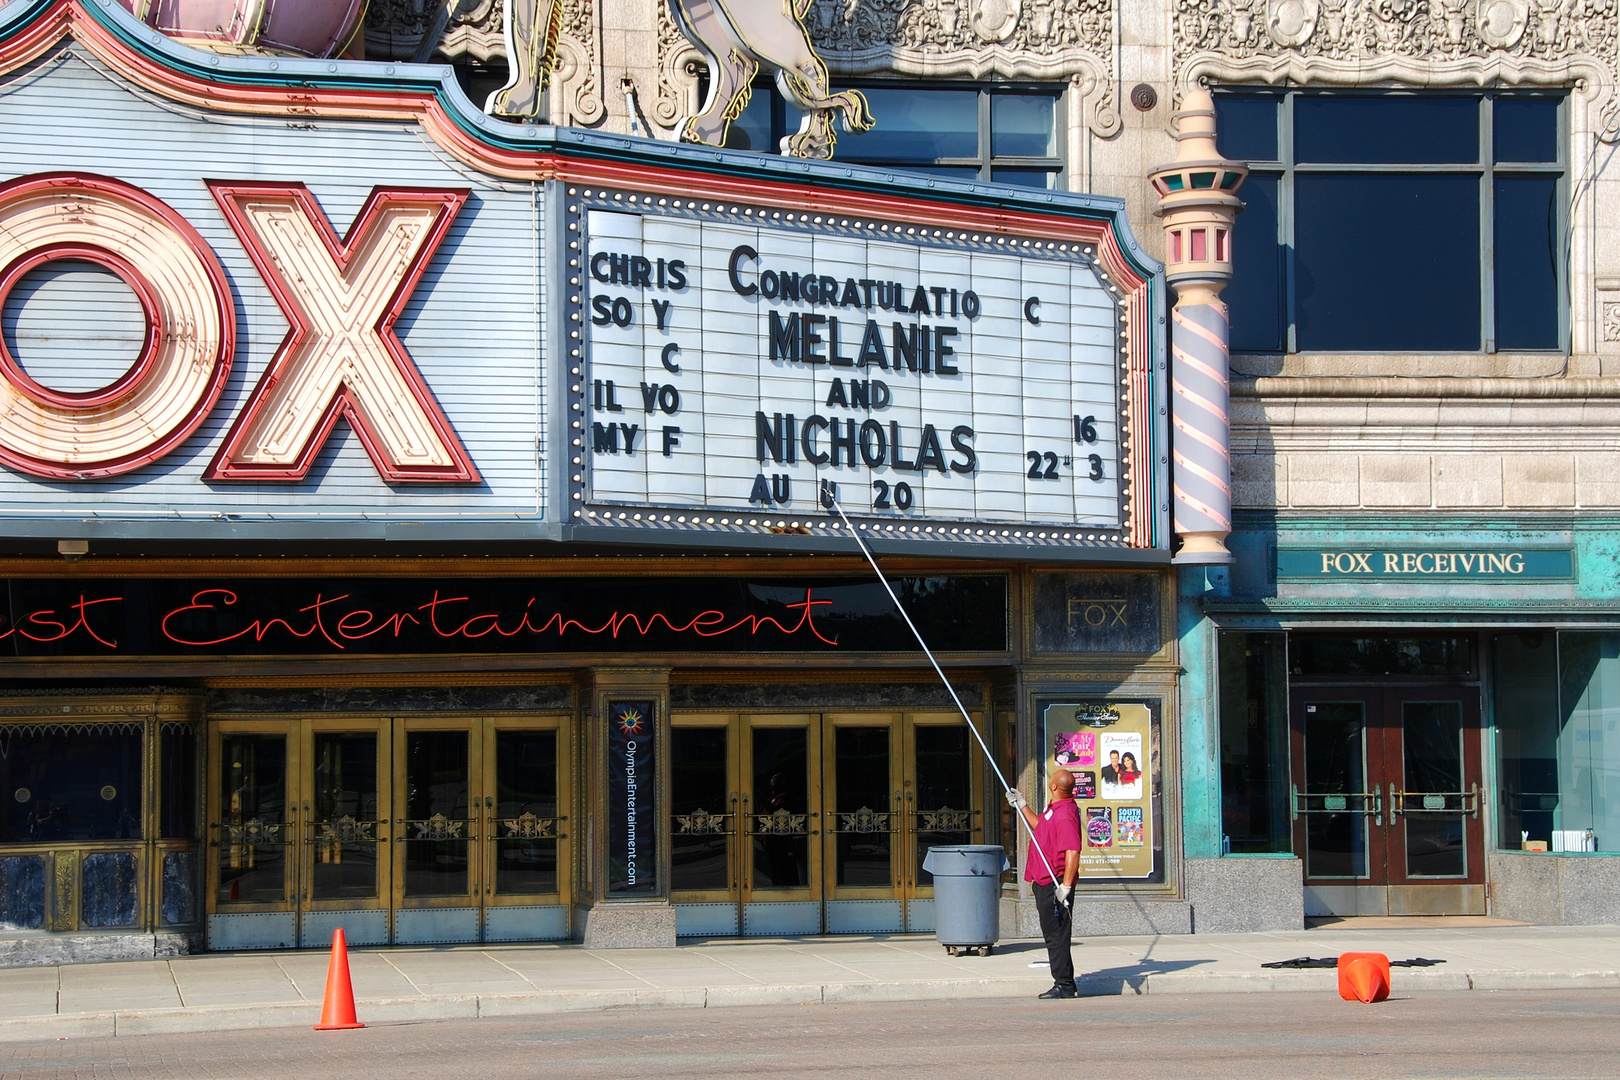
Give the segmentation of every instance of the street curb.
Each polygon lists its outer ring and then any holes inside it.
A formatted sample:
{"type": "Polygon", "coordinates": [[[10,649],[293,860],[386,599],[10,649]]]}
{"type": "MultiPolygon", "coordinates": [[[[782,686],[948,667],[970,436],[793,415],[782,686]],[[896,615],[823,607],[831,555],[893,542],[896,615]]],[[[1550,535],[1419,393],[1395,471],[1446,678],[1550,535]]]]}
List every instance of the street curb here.
{"type": "MultiPolygon", "coordinates": [[[[1045,973],[1028,976],[900,982],[858,982],[792,985],[592,990],[480,995],[427,995],[409,998],[359,999],[358,1012],[367,1024],[526,1016],[644,1008],[707,1008],[1031,997],[1051,985],[1045,973]]],[[[319,1004],[311,1001],[46,1015],[0,1019],[0,1043],[313,1026],[319,1015],[319,1004]]],[[[1076,981],[1081,997],[1225,993],[1333,993],[1337,976],[1330,970],[1237,972],[1169,972],[1139,976],[1081,975],[1076,981]]],[[[1620,989],[1620,972],[1449,971],[1422,969],[1396,972],[1393,982],[1396,993],[1620,989]]]]}

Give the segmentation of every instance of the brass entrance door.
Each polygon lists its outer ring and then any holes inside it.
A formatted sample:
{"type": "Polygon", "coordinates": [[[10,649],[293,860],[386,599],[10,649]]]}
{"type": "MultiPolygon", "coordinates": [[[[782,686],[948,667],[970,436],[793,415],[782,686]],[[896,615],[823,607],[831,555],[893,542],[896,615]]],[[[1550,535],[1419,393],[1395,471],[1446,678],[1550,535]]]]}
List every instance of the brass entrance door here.
{"type": "Polygon", "coordinates": [[[352,944],[502,941],[567,937],[566,725],[561,718],[372,718],[225,721],[213,724],[209,806],[209,935],[212,948],[325,947],[339,926],[352,944]]]}
{"type": "Polygon", "coordinates": [[[1296,687],[1293,722],[1294,768],[1293,813],[1296,848],[1304,858],[1307,915],[1484,914],[1482,781],[1477,689],[1442,687],[1296,687]]]}
{"type": "Polygon", "coordinates": [[[672,718],[672,892],[680,935],[763,935],[924,930],[932,928],[932,883],[920,866],[931,844],[970,843],[983,832],[973,796],[982,778],[966,726],[952,714],[860,714],[678,715],[672,718]]]}

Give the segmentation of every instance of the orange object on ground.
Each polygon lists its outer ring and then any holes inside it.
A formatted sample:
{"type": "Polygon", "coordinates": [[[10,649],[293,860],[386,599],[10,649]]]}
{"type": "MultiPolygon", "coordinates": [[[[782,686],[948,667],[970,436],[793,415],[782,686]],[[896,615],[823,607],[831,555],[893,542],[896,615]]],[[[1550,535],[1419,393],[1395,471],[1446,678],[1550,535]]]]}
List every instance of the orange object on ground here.
{"type": "Polygon", "coordinates": [[[340,927],[335,930],[330,958],[321,1017],[314,1030],[342,1030],[363,1028],[365,1024],[358,1022],[352,985],[344,930],[340,927]]]}
{"type": "Polygon", "coordinates": [[[1339,993],[1344,1000],[1358,1000],[1364,1003],[1380,1002],[1388,998],[1391,987],[1390,962],[1387,956],[1381,953],[1361,952],[1352,952],[1340,954],[1337,965],[1339,993]]]}

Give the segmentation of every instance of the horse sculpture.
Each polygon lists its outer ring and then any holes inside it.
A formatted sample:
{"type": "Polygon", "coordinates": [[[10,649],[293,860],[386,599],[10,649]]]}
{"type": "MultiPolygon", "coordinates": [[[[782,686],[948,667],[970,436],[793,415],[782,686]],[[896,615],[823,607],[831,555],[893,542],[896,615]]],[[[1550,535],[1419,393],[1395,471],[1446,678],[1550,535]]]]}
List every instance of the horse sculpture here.
{"type": "Polygon", "coordinates": [[[859,133],[870,129],[874,123],[865,97],[855,89],[833,94],[827,67],[815,50],[803,21],[813,0],[668,0],[670,11],[687,37],[703,52],[709,64],[710,82],[706,101],[699,113],[682,118],[677,129],[681,140],[722,146],[729,127],[748,103],[753,80],[762,65],[775,69],[779,91],[806,113],[798,132],[782,139],[781,153],[798,157],[831,159],[837,136],[832,123],[836,113],[846,130],[859,133]]]}
{"type": "MultiPolygon", "coordinates": [[[[791,156],[830,159],[837,139],[832,120],[838,115],[847,131],[862,132],[874,126],[867,101],[858,90],[832,93],[828,69],[814,48],[803,20],[813,0],[666,0],[676,22],[709,61],[710,83],[706,100],[699,113],[682,117],[676,128],[681,141],[723,146],[729,127],[749,102],[753,79],[762,66],[774,69],[780,92],[806,113],[798,132],[783,139],[780,152],[791,156]]],[[[521,119],[539,118],[543,91],[556,64],[564,3],[591,0],[505,0],[505,31],[510,75],[507,84],[489,96],[485,111],[493,115],[521,119]]]]}
{"type": "Polygon", "coordinates": [[[562,25],[564,0],[504,0],[504,32],[509,68],[508,82],[489,96],[485,108],[488,114],[516,119],[541,119],[543,92],[557,63],[558,41],[562,25]]]}

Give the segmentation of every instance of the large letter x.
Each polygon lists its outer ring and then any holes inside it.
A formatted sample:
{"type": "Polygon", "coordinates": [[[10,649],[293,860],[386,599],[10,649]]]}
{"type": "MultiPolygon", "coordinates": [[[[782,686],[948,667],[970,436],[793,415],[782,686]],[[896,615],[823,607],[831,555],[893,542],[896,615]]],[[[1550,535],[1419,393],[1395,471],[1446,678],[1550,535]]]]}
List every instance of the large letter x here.
{"type": "Polygon", "coordinates": [[[340,416],[346,417],[384,479],[389,481],[476,482],[480,476],[392,328],[469,194],[464,190],[375,189],[344,239],[340,240],[306,186],[242,182],[209,182],[210,190],[275,297],[291,328],[208,470],[209,480],[303,480],[340,416]]]}

